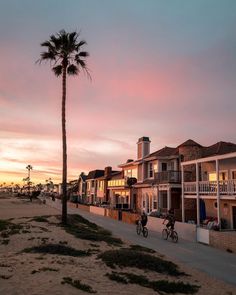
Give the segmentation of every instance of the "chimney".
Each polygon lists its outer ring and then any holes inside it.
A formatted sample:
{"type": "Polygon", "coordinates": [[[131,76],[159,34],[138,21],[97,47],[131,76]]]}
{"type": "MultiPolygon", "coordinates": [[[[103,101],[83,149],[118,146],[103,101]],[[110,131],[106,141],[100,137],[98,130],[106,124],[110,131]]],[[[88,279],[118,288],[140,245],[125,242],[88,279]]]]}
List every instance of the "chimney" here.
{"type": "Polygon", "coordinates": [[[148,155],[149,153],[150,155],[150,142],[149,137],[146,137],[144,136],[140,138],[139,139],[137,143],[137,159],[141,159],[148,155]]]}
{"type": "Polygon", "coordinates": [[[105,167],[104,171],[104,175],[106,178],[111,176],[112,171],[112,167],[108,166],[109,167],[105,167]]]}

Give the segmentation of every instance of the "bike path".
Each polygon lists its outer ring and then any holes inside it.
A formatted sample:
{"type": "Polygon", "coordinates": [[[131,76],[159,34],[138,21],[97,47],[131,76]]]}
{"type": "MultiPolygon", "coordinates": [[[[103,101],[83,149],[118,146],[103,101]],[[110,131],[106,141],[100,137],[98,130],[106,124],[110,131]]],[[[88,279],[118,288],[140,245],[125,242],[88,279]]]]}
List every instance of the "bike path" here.
{"type": "MultiPolygon", "coordinates": [[[[136,226],[133,224],[129,224],[106,217],[87,212],[77,208],[72,208],[68,207],[68,214],[79,214],[90,221],[95,223],[111,231],[116,236],[133,244],[136,244],[153,249],[171,259],[172,258],[191,267],[206,273],[212,277],[219,279],[231,284],[236,285],[236,255],[232,253],[228,253],[202,244],[190,242],[182,239],[181,238],[177,244],[167,240],[163,240],[160,233],[153,231],[149,231],[148,238],[144,238],[141,234],[139,237],[136,233],[136,226]]],[[[61,211],[61,201],[53,202],[47,199],[47,204],[61,211]]]]}

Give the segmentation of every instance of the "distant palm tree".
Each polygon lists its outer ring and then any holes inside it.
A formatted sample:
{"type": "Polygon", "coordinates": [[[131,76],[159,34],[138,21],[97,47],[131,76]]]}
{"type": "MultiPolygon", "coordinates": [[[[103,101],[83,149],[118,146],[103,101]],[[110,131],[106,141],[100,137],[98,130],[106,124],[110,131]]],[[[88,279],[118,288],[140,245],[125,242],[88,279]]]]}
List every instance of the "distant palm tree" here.
{"type": "Polygon", "coordinates": [[[66,98],[66,83],[67,75],[78,75],[82,70],[90,79],[90,75],[85,61],[85,58],[89,56],[88,52],[80,50],[87,43],[84,40],[78,41],[79,34],[76,32],[68,33],[64,30],[62,30],[55,35],[51,35],[49,40],[45,41],[40,45],[47,48],[47,50],[41,53],[41,56],[39,60],[40,64],[43,61],[47,61],[51,62],[52,70],[57,77],[62,76],[62,136],[63,158],[63,166],[62,189],[63,193],[62,200],[62,223],[65,224],[67,223],[67,156],[66,133],[66,120],[65,116],[66,98]]]}
{"type": "MultiPolygon", "coordinates": [[[[28,171],[28,193],[30,197],[30,183],[31,185],[30,178],[30,171],[34,169],[33,168],[30,164],[26,166],[26,168],[28,171]]],[[[31,196],[30,199],[32,202],[31,196]]]]}

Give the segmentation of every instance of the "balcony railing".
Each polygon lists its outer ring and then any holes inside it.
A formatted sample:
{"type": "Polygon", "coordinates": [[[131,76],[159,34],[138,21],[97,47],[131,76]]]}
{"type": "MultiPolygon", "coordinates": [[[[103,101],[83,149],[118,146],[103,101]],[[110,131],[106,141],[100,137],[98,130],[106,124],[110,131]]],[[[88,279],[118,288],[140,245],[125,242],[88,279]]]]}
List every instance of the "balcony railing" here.
{"type": "MultiPolygon", "coordinates": [[[[199,184],[199,194],[202,195],[216,195],[217,193],[217,182],[215,181],[200,181],[199,184]]],[[[223,181],[219,181],[219,190],[221,195],[235,195],[236,193],[236,180],[225,180],[223,181]]],[[[187,194],[196,194],[197,188],[197,183],[195,182],[188,182],[184,183],[184,193],[187,194]]]]}
{"type": "Polygon", "coordinates": [[[176,171],[170,170],[171,171],[167,171],[159,172],[155,173],[155,181],[156,179],[158,183],[181,183],[181,173],[180,171],[176,171]]]}

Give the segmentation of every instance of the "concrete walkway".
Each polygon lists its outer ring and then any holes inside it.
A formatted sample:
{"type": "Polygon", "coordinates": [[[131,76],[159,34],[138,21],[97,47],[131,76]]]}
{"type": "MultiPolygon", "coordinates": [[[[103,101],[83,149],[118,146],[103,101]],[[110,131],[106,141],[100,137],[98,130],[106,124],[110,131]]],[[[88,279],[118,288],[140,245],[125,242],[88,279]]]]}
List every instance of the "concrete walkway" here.
{"type": "MultiPolygon", "coordinates": [[[[85,218],[111,231],[114,235],[132,243],[151,248],[171,259],[172,258],[191,267],[206,273],[211,276],[231,284],[236,285],[236,255],[232,253],[228,253],[214,248],[197,243],[189,242],[181,239],[176,245],[170,241],[163,240],[160,233],[152,231],[149,231],[149,235],[147,239],[142,236],[138,236],[136,233],[135,225],[121,222],[110,218],[97,215],[75,208],[68,208],[68,214],[79,214],[85,218]]],[[[61,202],[59,201],[53,202],[47,199],[47,205],[48,205],[61,210],[61,202]]]]}

